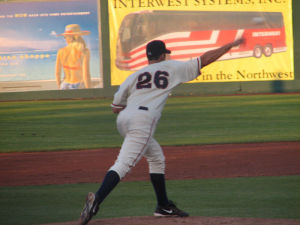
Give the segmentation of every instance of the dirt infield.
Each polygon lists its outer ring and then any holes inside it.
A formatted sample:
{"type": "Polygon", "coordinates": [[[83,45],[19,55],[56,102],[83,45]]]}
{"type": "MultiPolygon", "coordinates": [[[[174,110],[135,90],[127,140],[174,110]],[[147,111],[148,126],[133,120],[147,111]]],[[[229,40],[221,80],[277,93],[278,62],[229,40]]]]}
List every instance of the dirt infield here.
{"type": "MultiPolygon", "coordinates": [[[[290,219],[272,219],[250,218],[240,218],[218,217],[198,217],[176,218],[165,218],[143,217],[126,217],[122,218],[118,218],[104,219],[92,220],[88,225],[300,225],[300,220],[290,219]]],[[[48,225],[77,225],[77,222],[71,222],[67,223],[63,223],[47,224],[48,225]]]]}
{"type": "MultiPolygon", "coordinates": [[[[212,145],[171,147],[163,147],[167,165],[166,178],[172,180],[231,177],[265,176],[300,175],[300,142],[279,142],[277,143],[262,143],[240,144],[212,145]]],[[[99,182],[103,177],[116,158],[119,149],[114,148],[112,149],[105,149],[74,151],[29,153],[4,153],[0,154],[0,186],[37,185],[94,182],[99,182]]],[[[300,225],[300,220],[261,219],[243,218],[223,218],[219,217],[215,218],[200,217],[178,218],[169,218],[159,219],[151,217],[135,217],[131,218],[121,218],[94,220],[90,223],[91,225],[102,224],[111,225],[115,224],[130,225],[202,225],[261,225],[266,225],[270,224],[275,225],[300,225]]],[[[148,180],[147,164],[143,159],[127,176],[123,181],[144,180],[148,180]]],[[[73,225],[75,222],[68,223],[60,223],[73,225]]]]}
{"type": "MultiPolygon", "coordinates": [[[[183,179],[215,178],[226,177],[269,176],[293,175],[300,174],[300,142],[279,142],[277,143],[262,143],[240,144],[212,145],[171,147],[164,147],[167,167],[166,174],[166,178],[170,180],[183,179]]],[[[119,149],[105,149],[73,151],[30,153],[4,153],[0,154],[0,186],[37,185],[74,183],[97,182],[101,181],[106,172],[113,163],[118,153],[119,149]]],[[[148,180],[147,164],[144,158],[127,176],[124,181],[148,180]]]]}

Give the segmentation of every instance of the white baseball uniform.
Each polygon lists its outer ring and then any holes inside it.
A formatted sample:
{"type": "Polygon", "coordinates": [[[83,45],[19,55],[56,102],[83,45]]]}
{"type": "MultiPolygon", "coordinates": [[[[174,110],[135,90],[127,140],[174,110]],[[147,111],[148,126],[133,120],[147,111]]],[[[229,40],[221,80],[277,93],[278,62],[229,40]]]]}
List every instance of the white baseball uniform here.
{"type": "Polygon", "coordinates": [[[160,146],[153,137],[157,123],[161,116],[161,112],[172,89],[182,83],[190,81],[200,75],[201,62],[199,57],[185,62],[170,60],[152,64],[132,74],[120,85],[119,90],[115,93],[112,106],[119,106],[123,105],[127,107],[119,113],[117,120],[117,127],[120,133],[125,138],[115,164],[109,169],[117,172],[121,179],[129,172],[131,168],[135,166],[142,156],[146,157],[149,165],[149,173],[157,173],[164,174],[165,168],[165,164],[164,155],[160,146]]]}

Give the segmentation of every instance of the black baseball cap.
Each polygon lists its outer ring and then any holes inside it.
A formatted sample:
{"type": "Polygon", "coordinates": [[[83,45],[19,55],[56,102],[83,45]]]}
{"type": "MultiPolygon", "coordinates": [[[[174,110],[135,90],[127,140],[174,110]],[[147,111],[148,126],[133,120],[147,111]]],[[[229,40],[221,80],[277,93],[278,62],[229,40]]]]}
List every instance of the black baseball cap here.
{"type": "Polygon", "coordinates": [[[164,42],[160,40],[155,40],[150,42],[149,42],[146,47],[146,54],[149,60],[154,58],[154,59],[158,58],[161,54],[165,53],[170,54],[171,52],[170,50],[166,49],[166,46],[164,42]]]}

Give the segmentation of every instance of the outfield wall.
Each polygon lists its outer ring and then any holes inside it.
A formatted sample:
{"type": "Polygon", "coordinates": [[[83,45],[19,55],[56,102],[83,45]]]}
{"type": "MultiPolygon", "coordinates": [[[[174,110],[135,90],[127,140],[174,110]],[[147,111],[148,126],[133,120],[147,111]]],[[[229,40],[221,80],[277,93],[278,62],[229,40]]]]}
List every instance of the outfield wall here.
{"type": "MultiPolygon", "coordinates": [[[[295,66],[294,70],[296,79],[288,81],[261,81],[239,82],[211,83],[194,83],[181,85],[173,91],[173,95],[217,95],[240,94],[267,93],[277,93],[300,92],[300,68],[299,64],[300,60],[300,1],[294,0],[293,3],[293,13],[294,61],[295,66]]],[[[99,98],[103,97],[108,98],[112,97],[118,86],[111,86],[110,73],[111,75],[110,62],[110,52],[108,14],[108,5],[107,1],[101,1],[101,5],[100,20],[102,21],[101,28],[102,42],[103,78],[103,88],[99,88],[75,90],[65,90],[31,91],[17,92],[18,90],[22,90],[23,87],[18,86],[19,84],[0,82],[0,89],[5,90],[10,88],[10,92],[0,92],[0,101],[23,100],[57,99],[99,98]]],[[[52,82],[44,84],[47,85],[54,85],[52,82]]],[[[34,82],[27,84],[33,86],[35,86],[34,82]]],[[[3,1],[7,3],[11,1],[3,1]]]]}

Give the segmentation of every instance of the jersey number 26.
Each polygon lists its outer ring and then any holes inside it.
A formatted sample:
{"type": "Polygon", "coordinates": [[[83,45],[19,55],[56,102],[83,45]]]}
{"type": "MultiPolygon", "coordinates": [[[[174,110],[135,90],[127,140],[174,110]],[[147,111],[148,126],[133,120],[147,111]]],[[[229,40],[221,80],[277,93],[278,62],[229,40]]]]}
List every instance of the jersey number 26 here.
{"type": "Polygon", "coordinates": [[[166,89],[169,83],[168,78],[169,74],[167,72],[163,71],[156,71],[153,80],[152,79],[153,75],[148,72],[145,72],[139,75],[138,77],[138,81],[136,85],[136,88],[139,89],[148,88],[152,88],[152,82],[157,88],[162,89],[166,89]]]}

